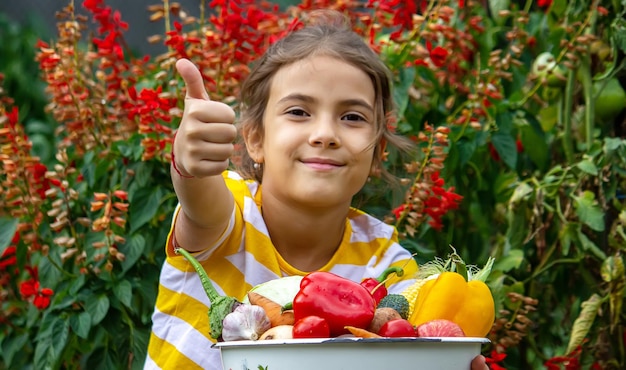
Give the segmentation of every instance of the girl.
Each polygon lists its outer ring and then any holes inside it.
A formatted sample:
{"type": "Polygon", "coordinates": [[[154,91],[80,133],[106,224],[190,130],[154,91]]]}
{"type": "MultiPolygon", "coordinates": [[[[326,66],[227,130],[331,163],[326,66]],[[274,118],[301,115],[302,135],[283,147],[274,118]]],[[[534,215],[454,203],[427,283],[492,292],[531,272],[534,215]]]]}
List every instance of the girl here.
{"type": "MultiPolygon", "coordinates": [[[[323,17],[312,17],[313,24],[290,34],[273,45],[259,61],[242,87],[240,129],[246,147],[238,172],[227,171],[234,149],[233,142],[236,137],[235,114],[229,106],[209,100],[199,71],[187,60],[179,60],[176,67],[186,83],[185,111],[173,145],[172,180],[179,200],[166,249],[167,257],[161,275],[146,368],[221,369],[219,350],[212,349],[207,311],[209,303],[195,271],[174,249],[181,248],[194,252],[220,293],[242,299],[253,286],[282,276],[303,275],[313,270],[329,271],[356,281],[377,276],[389,266],[403,266],[408,277],[418,268],[409,252],[399,245],[395,229],[351,206],[352,197],[362,188],[371,173],[385,173],[382,165],[383,143],[402,146],[404,142],[387,130],[387,122],[392,106],[388,69],[358,35],[352,32],[342,16],[324,12],[323,17]]],[[[395,279],[388,283],[389,292],[400,292],[413,281],[395,279]]],[[[484,359],[479,355],[471,369],[484,369],[484,359]]]]}

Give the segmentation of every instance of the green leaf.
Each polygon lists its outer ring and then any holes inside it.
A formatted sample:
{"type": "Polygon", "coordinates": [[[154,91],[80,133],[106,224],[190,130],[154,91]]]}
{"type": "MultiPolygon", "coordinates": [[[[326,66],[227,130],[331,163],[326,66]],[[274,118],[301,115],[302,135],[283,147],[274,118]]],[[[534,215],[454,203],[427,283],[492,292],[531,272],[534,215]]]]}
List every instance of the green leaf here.
{"type": "Polygon", "coordinates": [[[127,307],[131,307],[132,293],[132,288],[131,284],[128,280],[124,280],[115,284],[113,288],[113,292],[116,298],[123,304],[127,307]]]}
{"type": "Polygon", "coordinates": [[[131,370],[142,370],[145,363],[145,359],[147,355],[147,350],[149,338],[151,333],[149,329],[140,329],[133,331],[134,335],[132,339],[133,361],[131,365],[131,370]]]}
{"type": "Polygon", "coordinates": [[[135,168],[134,180],[137,181],[138,185],[142,187],[148,186],[153,179],[154,174],[152,167],[149,163],[141,161],[143,162],[139,162],[135,168]]]}
{"type": "Polygon", "coordinates": [[[138,234],[134,234],[124,245],[120,247],[120,251],[125,254],[125,259],[121,263],[122,268],[123,272],[128,271],[139,259],[142,255],[145,249],[146,243],[145,239],[142,235],[138,234]]]}
{"type": "Polygon", "coordinates": [[[578,239],[578,235],[579,225],[574,223],[568,223],[561,227],[559,234],[559,238],[561,246],[561,253],[565,256],[569,255],[569,251],[573,242],[578,239]]]}
{"type": "Polygon", "coordinates": [[[592,253],[601,260],[603,260],[607,258],[606,254],[592,241],[582,232],[581,228],[578,228],[578,241],[580,242],[581,246],[584,251],[588,251],[592,253]]]}
{"type": "Polygon", "coordinates": [[[399,81],[396,85],[393,90],[393,96],[396,107],[398,112],[398,116],[403,116],[406,109],[408,105],[409,99],[409,89],[413,84],[415,77],[416,73],[415,68],[403,68],[398,71],[398,75],[399,81]]]}
{"type": "Polygon", "coordinates": [[[501,26],[505,22],[505,18],[499,15],[500,11],[504,10],[508,10],[510,6],[510,0],[489,0],[489,9],[492,16],[496,23],[501,26]]]}
{"type": "Polygon", "coordinates": [[[582,222],[594,230],[600,232],[604,231],[605,227],[604,217],[604,213],[595,201],[595,196],[593,192],[589,191],[585,191],[581,196],[573,196],[575,202],[576,212],[581,222],[582,222]]]}
{"type": "MultiPolygon", "coordinates": [[[[549,164],[550,156],[550,151],[544,135],[538,122],[535,124],[537,125],[527,124],[522,125],[519,129],[521,141],[524,149],[523,150],[534,164],[540,169],[545,170],[549,164]]],[[[526,115],[526,121],[530,123],[530,115],[526,115]]],[[[534,116],[531,120],[535,120],[534,116]]]]}
{"type": "Polygon", "coordinates": [[[616,151],[625,144],[626,141],[620,138],[613,138],[609,137],[604,139],[604,143],[603,150],[607,155],[612,153],[616,151]]]}
{"type": "Polygon", "coordinates": [[[518,207],[514,207],[510,206],[506,213],[508,224],[505,239],[509,248],[513,250],[522,248],[529,230],[528,223],[528,216],[527,218],[525,207],[522,206],[518,207]]]}
{"type": "Polygon", "coordinates": [[[110,301],[106,295],[101,295],[87,300],[86,305],[86,311],[91,315],[92,321],[92,327],[98,325],[106,315],[109,309],[110,305],[110,301]]]}
{"type": "Polygon", "coordinates": [[[509,201],[510,206],[511,205],[515,205],[522,201],[526,201],[533,192],[534,189],[529,185],[525,182],[522,182],[516,187],[509,201]]]}
{"type": "Polygon", "coordinates": [[[4,360],[4,364],[9,370],[11,367],[14,355],[22,350],[29,339],[29,332],[16,333],[18,334],[8,336],[2,340],[1,351],[0,355],[4,360]]]}
{"type": "Polygon", "coordinates": [[[462,167],[470,161],[475,152],[477,148],[477,144],[475,140],[468,140],[465,138],[463,138],[458,141],[450,148],[450,152],[456,152],[459,158],[459,166],[462,167]]]}
{"type": "Polygon", "coordinates": [[[597,176],[598,174],[598,170],[595,164],[589,159],[584,159],[579,162],[576,165],[577,168],[586,173],[593,176],[597,176]]]}
{"type": "Polygon", "coordinates": [[[57,266],[62,265],[58,249],[54,249],[49,252],[48,256],[42,258],[39,264],[39,276],[41,280],[46,282],[46,286],[50,287],[55,285],[62,277],[63,273],[57,266]],[[53,264],[51,260],[55,262],[53,264]]]}
{"type": "Polygon", "coordinates": [[[17,229],[19,219],[15,218],[0,217],[0,255],[2,255],[7,247],[10,245],[13,238],[17,229]]]}
{"type": "Polygon", "coordinates": [[[48,320],[48,325],[42,325],[43,330],[38,337],[38,341],[35,350],[35,356],[34,361],[36,369],[47,369],[56,368],[57,363],[61,360],[61,355],[64,350],[68,340],[70,327],[69,320],[61,316],[47,315],[44,320],[48,320]]]}
{"type": "Polygon", "coordinates": [[[136,231],[142,226],[149,222],[157,213],[160,203],[161,193],[158,188],[152,188],[150,189],[143,189],[134,194],[131,200],[129,212],[130,214],[130,233],[134,233],[136,231]]]}
{"type": "Polygon", "coordinates": [[[86,339],[88,338],[90,330],[92,326],[91,315],[87,312],[82,312],[79,314],[70,316],[70,324],[72,331],[76,333],[80,337],[86,339]]]}
{"type": "Polygon", "coordinates": [[[601,275],[603,280],[608,283],[609,289],[609,299],[611,323],[611,329],[614,330],[614,327],[619,324],[624,300],[624,296],[626,292],[624,288],[624,284],[626,281],[626,276],[624,262],[620,254],[608,257],[601,266],[601,275]]]}
{"type": "Polygon", "coordinates": [[[524,255],[522,250],[518,249],[514,249],[509,251],[506,255],[497,259],[494,264],[493,270],[501,271],[504,272],[508,272],[515,269],[519,268],[524,260],[524,255]]]}
{"type": "Polygon", "coordinates": [[[581,312],[575,321],[572,329],[572,333],[565,354],[568,354],[575,350],[578,346],[582,344],[590,329],[601,307],[602,301],[601,297],[597,294],[593,294],[589,299],[581,304],[582,310],[581,312]]]}
{"type": "Polygon", "coordinates": [[[516,168],[518,155],[516,141],[510,134],[506,133],[497,132],[492,136],[491,140],[494,147],[502,160],[509,168],[514,169],[516,168]]]}
{"type": "Polygon", "coordinates": [[[616,18],[612,25],[612,34],[613,40],[615,47],[619,49],[623,52],[626,52],[626,21],[622,18],[616,18]]]}

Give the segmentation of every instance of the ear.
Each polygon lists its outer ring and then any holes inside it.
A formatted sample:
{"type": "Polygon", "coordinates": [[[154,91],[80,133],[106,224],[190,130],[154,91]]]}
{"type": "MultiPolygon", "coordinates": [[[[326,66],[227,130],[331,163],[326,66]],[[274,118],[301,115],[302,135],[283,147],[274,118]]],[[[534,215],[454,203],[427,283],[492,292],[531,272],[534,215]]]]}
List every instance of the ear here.
{"type": "Polygon", "coordinates": [[[263,163],[264,159],[263,144],[263,134],[262,129],[257,126],[253,126],[248,129],[243,131],[242,134],[248,153],[253,160],[258,163],[263,163]]]}

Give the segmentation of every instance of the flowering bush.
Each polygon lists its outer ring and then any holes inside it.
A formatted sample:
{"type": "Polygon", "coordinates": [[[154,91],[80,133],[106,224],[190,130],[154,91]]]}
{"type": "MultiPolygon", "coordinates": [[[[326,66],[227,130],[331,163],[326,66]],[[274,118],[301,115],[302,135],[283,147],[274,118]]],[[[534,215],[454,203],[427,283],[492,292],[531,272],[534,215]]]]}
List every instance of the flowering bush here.
{"type": "Polygon", "coordinates": [[[88,17],[78,15],[71,2],[59,13],[58,34],[53,43],[38,42],[36,59],[48,96],[46,111],[55,125],[55,154],[48,160],[37,157],[16,102],[0,89],[0,347],[0,368],[141,368],[144,361],[165,238],[176,201],[169,177],[171,139],[182,112],[184,85],[172,66],[178,57],[190,58],[199,67],[212,99],[235,104],[241,82],[255,58],[286,32],[299,27],[307,9],[332,7],[348,15],[358,31],[393,70],[397,119],[393,129],[413,139],[418,153],[410,159],[390,150],[385,163],[400,179],[401,187],[381,194],[379,179],[372,179],[355,204],[397,226],[404,246],[421,262],[447,253],[450,244],[466,259],[478,262],[494,255],[497,261],[489,282],[497,302],[498,316],[484,351],[491,369],[566,368],[620,369],[626,366],[623,251],[625,242],[624,175],[626,168],[624,69],[626,3],[622,0],[536,1],[347,1],[305,0],[285,11],[270,3],[245,0],[200,1],[196,15],[167,0],[149,7],[151,20],[165,23],[166,33],[149,38],[169,47],[164,55],[134,57],[122,38],[129,25],[102,0],[83,0],[88,17]],[[85,31],[92,23],[97,26],[92,36],[85,31]]]}

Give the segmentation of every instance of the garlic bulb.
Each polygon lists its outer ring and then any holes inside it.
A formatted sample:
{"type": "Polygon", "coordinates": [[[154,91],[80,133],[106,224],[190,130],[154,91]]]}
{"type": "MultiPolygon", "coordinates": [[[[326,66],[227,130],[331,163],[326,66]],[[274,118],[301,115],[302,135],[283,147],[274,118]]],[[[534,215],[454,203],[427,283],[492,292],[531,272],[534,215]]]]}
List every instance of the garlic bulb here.
{"type": "Polygon", "coordinates": [[[224,341],[249,340],[257,340],[261,334],[268,330],[271,326],[270,320],[262,307],[254,305],[242,304],[224,318],[223,323],[222,337],[224,341]]]}

